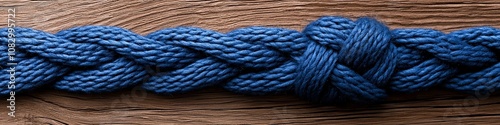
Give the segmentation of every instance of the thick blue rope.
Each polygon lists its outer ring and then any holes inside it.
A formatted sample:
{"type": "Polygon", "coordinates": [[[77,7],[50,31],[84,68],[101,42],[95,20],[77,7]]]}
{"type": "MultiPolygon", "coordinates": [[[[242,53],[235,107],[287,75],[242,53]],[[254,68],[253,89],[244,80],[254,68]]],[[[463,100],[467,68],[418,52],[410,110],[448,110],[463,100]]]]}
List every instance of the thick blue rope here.
{"type": "MultiPolygon", "coordinates": [[[[259,95],[293,91],[301,97],[316,102],[326,103],[353,102],[368,103],[381,101],[387,96],[386,91],[390,90],[407,93],[424,90],[432,86],[442,85],[449,89],[472,93],[486,93],[500,89],[500,30],[490,27],[479,27],[456,31],[447,34],[431,29],[400,29],[390,30],[385,26],[373,19],[363,18],[354,21],[341,17],[323,17],[308,25],[303,32],[280,28],[252,27],[238,29],[225,34],[199,28],[181,27],[165,29],[143,36],[121,28],[106,26],[86,26],[67,29],[54,34],[28,28],[15,28],[17,67],[15,92],[28,91],[52,82],[55,88],[72,92],[95,93],[109,92],[140,84],[147,90],[161,94],[183,93],[215,85],[221,85],[227,90],[242,94],[259,95]],[[164,73],[148,74],[145,67],[159,67],[164,73]]],[[[7,62],[7,27],[0,30],[1,52],[0,61],[7,62]]],[[[9,83],[9,73],[2,73],[0,79],[0,95],[6,95],[11,91],[7,87],[9,83]]],[[[7,67],[5,62],[0,66],[7,67]]]]}

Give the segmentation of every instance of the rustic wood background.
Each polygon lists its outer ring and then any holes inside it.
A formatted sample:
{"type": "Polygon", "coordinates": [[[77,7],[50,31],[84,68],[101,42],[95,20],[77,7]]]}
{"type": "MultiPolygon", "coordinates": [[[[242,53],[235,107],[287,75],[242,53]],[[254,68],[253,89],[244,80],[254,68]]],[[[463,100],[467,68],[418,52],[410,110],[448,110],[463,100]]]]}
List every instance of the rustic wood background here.
{"type": "MultiPolygon", "coordinates": [[[[408,94],[393,93],[386,103],[374,106],[356,107],[322,106],[309,103],[299,99],[292,94],[265,96],[247,96],[234,94],[215,87],[183,95],[170,97],[158,96],[137,88],[133,88],[114,93],[99,95],[84,95],[57,91],[48,87],[25,94],[16,95],[16,118],[7,117],[8,108],[0,108],[0,124],[147,124],[239,124],[243,123],[256,124],[280,124],[291,123],[314,124],[419,124],[483,124],[500,122],[500,96],[490,95],[465,95],[436,88],[430,91],[408,94]]],[[[108,25],[124,27],[142,35],[164,28],[178,26],[196,26],[226,32],[236,28],[254,25],[275,26],[301,30],[305,25],[321,16],[328,15],[335,15],[353,18],[368,16],[376,18],[392,28],[413,27],[434,28],[447,32],[468,27],[487,25],[500,27],[500,1],[491,0],[475,1],[425,0],[411,1],[401,0],[359,1],[301,0],[244,0],[224,1],[214,0],[156,1],[151,0],[133,1],[116,1],[108,0],[78,1],[58,0],[52,1],[32,0],[2,1],[0,3],[1,10],[0,14],[1,18],[0,27],[6,27],[7,9],[16,8],[16,21],[18,26],[30,27],[54,33],[62,29],[85,25],[108,25]]],[[[2,102],[0,107],[7,106],[7,102],[2,102]]]]}

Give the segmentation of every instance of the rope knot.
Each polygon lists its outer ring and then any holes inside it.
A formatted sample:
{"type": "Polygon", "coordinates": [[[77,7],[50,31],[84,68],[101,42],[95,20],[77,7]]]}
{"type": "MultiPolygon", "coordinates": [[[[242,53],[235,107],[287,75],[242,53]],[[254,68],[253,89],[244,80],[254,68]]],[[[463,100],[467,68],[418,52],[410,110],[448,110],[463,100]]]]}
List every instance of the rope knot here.
{"type": "Polygon", "coordinates": [[[345,100],[360,102],[371,102],[379,100],[386,96],[385,91],[379,88],[383,88],[390,78],[396,65],[396,47],[390,43],[391,38],[391,34],[389,29],[378,21],[368,18],[361,18],[354,22],[346,18],[338,17],[323,17],[307,26],[304,32],[313,42],[310,43],[301,59],[297,70],[298,74],[295,81],[296,91],[298,95],[317,102],[330,103],[340,101],[345,102],[345,100]]]}

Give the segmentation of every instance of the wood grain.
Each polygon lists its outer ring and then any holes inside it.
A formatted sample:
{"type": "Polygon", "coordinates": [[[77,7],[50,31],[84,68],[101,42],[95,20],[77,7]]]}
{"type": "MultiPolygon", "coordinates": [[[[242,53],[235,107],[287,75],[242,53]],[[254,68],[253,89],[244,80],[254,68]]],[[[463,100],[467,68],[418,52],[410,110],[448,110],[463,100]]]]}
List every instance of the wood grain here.
{"type": "MultiPolygon", "coordinates": [[[[488,124],[500,122],[500,97],[493,95],[466,95],[437,88],[412,94],[393,93],[386,103],[374,106],[325,106],[312,104],[299,99],[292,94],[285,94],[265,96],[247,96],[234,94],[217,87],[213,87],[183,95],[169,96],[158,96],[138,88],[131,88],[116,93],[89,95],[70,93],[54,90],[47,86],[39,90],[16,96],[16,118],[8,118],[6,108],[0,110],[0,124],[243,124],[284,124],[288,123],[301,124],[488,124]]],[[[423,0],[414,1],[400,0],[356,1],[308,0],[238,0],[230,1],[208,0],[160,1],[147,0],[131,1],[98,0],[88,1],[73,1],[65,0],[49,1],[35,0],[31,1],[22,0],[18,1],[0,1],[1,16],[0,27],[6,27],[7,8],[16,8],[16,25],[24,27],[30,27],[54,33],[65,28],[86,25],[107,25],[123,27],[143,35],[164,28],[178,26],[195,26],[225,32],[241,27],[257,25],[282,27],[300,30],[311,21],[321,16],[330,15],[343,16],[353,18],[368,16],[376,18],[392,28],[433,28],[447,32],[474,26],[486,25],[500,27],[500,1],[490,0],[479,1],[423,0]]],[[[8,101],[0,104],[6,106],[8,101]]]]}

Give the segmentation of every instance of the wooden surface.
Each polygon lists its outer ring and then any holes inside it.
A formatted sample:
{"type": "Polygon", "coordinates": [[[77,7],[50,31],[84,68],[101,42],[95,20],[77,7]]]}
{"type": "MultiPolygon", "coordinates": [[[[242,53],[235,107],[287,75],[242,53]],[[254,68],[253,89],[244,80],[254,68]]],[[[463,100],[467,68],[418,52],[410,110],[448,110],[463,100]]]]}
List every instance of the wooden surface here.
{"type": "MultiPolygon", "coordinates": [[[[234,94],[217,87],[213,87],[183,95],[168,97],[154,95],[138,88],[129,89],[119,92],[100,95],[86,95],[62,92],[47,87],[26,94],[16,95],[16,118],[7,117],[7,108],[0,108],[0,124],[41,124],[45,123],[56,124],[239,124],[243,123],[258,124],[281,124],[288,123],[311,124],[416,124],[483,124],[500,122],[500,96],[492,95],[465,95],[436,88],[430,91],[409,94],[393,93],[386,103],[374,106],[358,107],[320,106],[303,101],[292,94],[286,94],[266,96],[247,96],[234,94]]],[[[236,28],[255,25],[275,26],[301,30],[305,25],[321,16],[328,15],[346,16],[354,19],[358,17],[367,16],[376,18],[392,28],[412,27],[433,28],[447,32],[468,27],[487,25],[500,27],[500,2],[487,0],[478,2],[438,0],[421,0],[417,1],[395,0],[366,1],[360,2],[317,0],[261,0],[255,1],[247,0],[229,1],[203,0],[173,1],[165,2],[148,0],[136,1],[121,1],[101,0],[80,2],[64,0],[52,1],[0,1],[1,28],[6,26],[7,9],[15,7],[17,26],[30,27],[54,33],[62,29],[85,25],[110,25],[123,27],[143,35],[159,29],[176,26],[194,26],[226,32],[236,28]]],[[[8,106],[7,102],[2,102],[1,105],[8,106]]]]}

